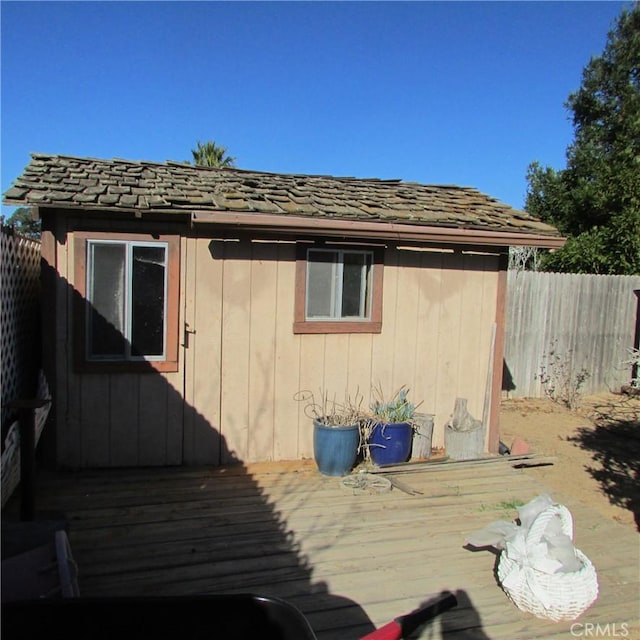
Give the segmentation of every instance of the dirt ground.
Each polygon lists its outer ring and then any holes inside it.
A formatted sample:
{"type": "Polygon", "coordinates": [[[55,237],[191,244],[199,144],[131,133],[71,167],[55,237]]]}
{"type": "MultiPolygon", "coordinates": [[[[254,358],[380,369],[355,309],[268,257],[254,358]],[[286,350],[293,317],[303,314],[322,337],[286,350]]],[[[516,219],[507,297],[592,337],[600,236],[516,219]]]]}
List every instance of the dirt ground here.
{"type": "Polygon", "coordinates": [[[524,439],[534,452],[554,459],[553,465],[530,468],[524,472],[535,475],[552,490],[589,505],[606,517],[640,531],[640,397],[633,398],[623,394],[606,394],[581,398],[580,405],[576,411],[571,411],[547,399],[503,399],[501,410],[501,441],[510,448],[516,437],[524,439]]]}

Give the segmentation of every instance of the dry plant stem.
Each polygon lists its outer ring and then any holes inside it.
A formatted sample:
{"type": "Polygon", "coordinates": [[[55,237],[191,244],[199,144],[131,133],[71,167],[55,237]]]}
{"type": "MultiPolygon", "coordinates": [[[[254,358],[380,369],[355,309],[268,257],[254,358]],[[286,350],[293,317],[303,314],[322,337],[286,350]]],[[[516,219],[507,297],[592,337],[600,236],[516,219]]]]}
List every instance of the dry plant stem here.
{"type": "Polygon", "coordinates": [[[546,396],[551,400],[568,408],[573,411],[578,407],[581,388],[590,375],[585,368],[575,371],[572,365],[571,349],[562,355],[558,352],[557,341],[554,340],[537,376],[540,380],[546,396]]]}
{"type": "Polygon", "coordinates": [[[293,399],[305,403],[304,407],[305,415],[311,419],[315,419],[328,426],[348,426],[358,423],[368,415],[362,407],[364,397],[357,391],[353,397],[346,393],[342,400],[338,400],[336,394],[331,394],[322,388],[319,392],[319,400],[311,390],[303,390],[296,393],[293,399]]]}
{"type": "Polygon", "coordinates": [[[630,348],[628,350],[631,358],[623,362],[622,365],[630,367],[632,369],[632,373],[630,383],[630,387],[634,389],[640,389],[640,349],[630,348]]]}

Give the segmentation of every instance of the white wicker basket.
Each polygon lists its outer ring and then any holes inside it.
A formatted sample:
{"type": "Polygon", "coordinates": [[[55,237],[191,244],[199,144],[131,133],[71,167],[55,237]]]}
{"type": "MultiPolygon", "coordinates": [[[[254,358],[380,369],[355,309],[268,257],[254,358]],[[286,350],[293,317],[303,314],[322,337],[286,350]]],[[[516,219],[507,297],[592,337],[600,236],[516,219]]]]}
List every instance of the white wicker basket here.
{"type": "MultiPolygon", "coordinates": [[[[598,597],[598,586],[596,570],[591,562],[580,550],[576,549],[576,556],[583,566],[578,571],[570,572],[545,573],[530,566],[523,566],[519,560],[509,557],[508,552],[503,551],[500,556],[497,573],[501,586],[517,607],[538,617],[556,621],[577,619],[598,597]],[[509,586],[503,584],[508,577],[509,586]]],[[[570,512],[563,505],[555,504],[542,511],[535,519],[527,533],[525,545],[528,550],[540,542],[547,526],[552,518],[556,515],[560,517],[562,532],[573,539],[573,524],[570,512]]]]}

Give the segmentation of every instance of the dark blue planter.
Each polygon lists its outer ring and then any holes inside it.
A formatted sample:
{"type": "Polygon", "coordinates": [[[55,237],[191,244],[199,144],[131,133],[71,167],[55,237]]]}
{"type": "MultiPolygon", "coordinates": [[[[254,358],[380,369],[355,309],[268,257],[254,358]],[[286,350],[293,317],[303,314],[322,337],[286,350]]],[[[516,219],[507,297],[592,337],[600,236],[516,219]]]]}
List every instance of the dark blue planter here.
{"type": "Polygon", "coordinates": [[[348,474],[355,464],[360,438],[359,425],[339,426],[327,426],[314,419],[314,456],[320,472],[325,475],[336,476],[343,476],[348,474]]]}
{"type": "Polygon", "coordinates": [[[413,429],[410,423],[405,422],[401,423],[378,423],[373,428],[369,440],[371,457],[374,463],[381,466],[384,465],[401,463],[407,461],[410,455],[413,435],[413,429]]]}

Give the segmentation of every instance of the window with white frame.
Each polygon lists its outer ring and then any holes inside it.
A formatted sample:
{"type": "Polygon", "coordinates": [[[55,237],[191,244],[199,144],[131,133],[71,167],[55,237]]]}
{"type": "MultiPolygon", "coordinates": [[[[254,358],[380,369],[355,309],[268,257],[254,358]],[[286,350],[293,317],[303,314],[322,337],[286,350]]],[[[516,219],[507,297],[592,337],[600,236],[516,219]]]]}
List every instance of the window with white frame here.
{"type": "Polygon", "coordinates": [[[93,361],[112,361],[165,360],[167,352],[167,310],[168,244],[164,242],[153,242],[88,239],[86,247],[86,298],[89,303],[85,329],[87,359],[93,361]]]}
{"type": "Polygon", "coordinates": [[[373,252],[365,250],[309,248],[307,252],[307,272],[305,320],[310,321],[364,321],[371,320],[373,252]]]}

